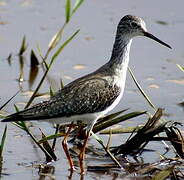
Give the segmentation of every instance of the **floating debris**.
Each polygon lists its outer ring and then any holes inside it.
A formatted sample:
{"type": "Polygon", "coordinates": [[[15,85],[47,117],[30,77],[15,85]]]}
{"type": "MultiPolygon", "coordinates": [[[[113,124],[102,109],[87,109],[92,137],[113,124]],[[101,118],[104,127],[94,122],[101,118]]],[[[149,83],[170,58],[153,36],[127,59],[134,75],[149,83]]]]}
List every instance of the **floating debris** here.
{"type": "Polygon", "coordinates": [[[182,85],[184,84],[184,79],[176,80],[178,79],[174,80],[168,80],[166,81],[170,82],[182,85]]]}
{"type": "Polygon", "coordinates": [[[159,20],[155,22],[158,24],[163,25],[168,25],[168,22],[160,20],[159,20]]]}
{"type": "Polygon", "coordinates": [[[158,89],[160,87],[156,84],[152,84],[148,86],[150,87],[148,88],[153,88],[158,89]]]}
{"type": "Polygon", "coordinates": [[[81,70],[86,68],[86,66],[82,64],[77,64],[73,66],[73,69],[77,70],[81,70]]]}

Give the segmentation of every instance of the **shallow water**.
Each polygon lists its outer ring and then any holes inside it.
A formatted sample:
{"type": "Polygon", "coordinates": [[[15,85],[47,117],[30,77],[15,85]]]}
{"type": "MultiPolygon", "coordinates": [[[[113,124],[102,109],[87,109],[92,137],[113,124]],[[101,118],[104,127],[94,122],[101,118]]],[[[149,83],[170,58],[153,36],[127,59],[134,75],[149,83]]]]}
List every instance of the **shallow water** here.
{"type": "MultiPolygon", "coordinates": [[[[146,38],[137,38],[133,41],[130,58],[130,66],[133,70],[137,79],[154,104],[158,107],[165,108],[166,113],[170,116],[166,117],[171,120],[183,121],[183,109],[177,104],[184,101],[184,95],[183,93],[184,85],[183,81],[184,75],[176,66],[176,64],[184,65],[183,61],[184,57],[183,40],[184,27],[183,10],[184,1],[173,2],[175,1],[150,1],[142,0],[138,2],[117,0],[116,3],[112,0],[107,1],[103,0],[99,1],[86,1],[74,16],[64,32],[64,40],[76,30],[80,29],[78,36],[65,48],[63,52],[58,58],[50,72],[49,77],[55,80],[54,87],[58,90],[58,83],[61,77],[65,84],[76,78],[94,70],[104,63],[109,59],[111,52],[117,23],[121,17],[127,14],[132,14],[143,17],[147,24],[148,30],[159,38],[168,43],[173,47],[172,51],[146,38]],[[75,66],[79,64],[84,66],[75,66]]],[[[19,60],[16,55],[20,47],[23,35],[26,35],[27,41],[29,45],[26,54],[27,59],[24,68],[24,81],[21,87],[22,92],[12,100],[10,104],[3,109],[8,112],[14,112],[13,104],[19,102],[20,108],[24,106],[23,102],[27,101],[27,93],[31,89],[34,89],[43,71],[39,70],[39,75],[31,88],[28,84],[30,66],[29,59],[29,53],[31,49],[35,50],[38,43],[44,54],[51,37],[54,35],[64,22],[64,5],[63,1],[56,0],[56,1],[15,0],[13,1],[0,1],[0,48],[1,52],[0,69],[0,83],[1,89],[0,98],[0,106],[20,89],[17,79],[19,76],[19,60]],[[11,66],[8,65],[7,58],[10,53],[13,53],[11,66]]],[[[31,164],[39,163],[44,161],[44,157],[38,148],[36,148],[25,133],[12,125],[8,125],[8,136],[4,156],[3,172],[9,174],[3,176],[3,179],[38,179],[38,169],[32,168],[31,164]]],[[[139,92],[128,74],[126,85],[125,93],[122,101],[114,111],[116,111],[127,108],[131,108],[130,111],[145,110],[152,111],[139,92]]],[[[54,176],[66,179],[69,174],[67,170],[68,166],[66,159],[58,143],[56,150],[59,160],[53,164],[55,168],[55,172],[54,176]]],[[[55,130],[46,123],[40,124],[36,122],[34,130],[39,137],[38,125],[45,132],[50,135],[55,130]]],[[[113,179],[113,176],[93,173],[87,173],[84,179],[113,179]]],[[[137,117],[137,120],[124,123],[131,126],[142,123],[142,119],[137,117]]],[[[44,92],[48,91],[49,85],[48,80],[40,91],[44,92]]],[[[113,144],[119,143],[119,136],[115,136],[113,144]]],[[[0,124],[0,136],[2,133],[4,124],[0,124]]],[[[96,146],[101,147],[93,140],[89,141],[96,146]]],[[[79,179],[77,172],[72,179],[79,179]]],[[[158,150],[160,145],[152,145],[158,150]]],[[[90,165],[94,163],[89,162],[90,165]]]]}

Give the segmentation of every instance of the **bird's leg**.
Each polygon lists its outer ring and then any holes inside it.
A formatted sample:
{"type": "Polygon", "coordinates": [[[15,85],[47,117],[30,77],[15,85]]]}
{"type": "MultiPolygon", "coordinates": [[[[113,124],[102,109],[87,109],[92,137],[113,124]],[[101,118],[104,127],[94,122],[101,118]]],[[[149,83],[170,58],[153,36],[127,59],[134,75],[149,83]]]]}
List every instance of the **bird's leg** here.
{"type": "Polygon", "coordinates": [[[69,152],[68,147],[67,139],[73,127],[73,123],[72,122],[69,126],[68,130],[65,136],[64,137],[63,142],[62,140],[62,145],[67,158],[69,163],[71,172],[73,172],[75,169],[74,164],[69,152]]]}
{"type": "Polygon", "coordinates": [[[81,150],[79,156],[79,162],[81,173],[82,176],[84,173],[84,166],[83,162],[85,157],[85,153],[87,142],[92,130],[95,123],[96,123],[97,119],[93,120],[90,125],[89,123],[86,130],[87,131],[87,135],[85,139],[81,150]]]}
{"type": "Polygon", "coordinates": [[[87,142],[88,139],[90,135],[90,130],[89,132],[88,130],[87,135],[86,139],[85,139],[81,150],[79,156],[79,162],[81,173],[82,174],[84,174],[84,167],[83,160],[84,162],[85,153],[87,142]]]}

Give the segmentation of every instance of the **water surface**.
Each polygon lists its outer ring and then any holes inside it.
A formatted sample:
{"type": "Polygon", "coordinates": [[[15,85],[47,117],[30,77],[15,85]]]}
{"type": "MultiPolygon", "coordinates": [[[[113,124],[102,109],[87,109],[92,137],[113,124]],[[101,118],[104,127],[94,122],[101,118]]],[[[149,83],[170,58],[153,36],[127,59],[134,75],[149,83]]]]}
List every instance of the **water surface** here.
{"type": "MultiPolygon", "coordinates": [[[[183,81],[184,75],[176,66],[176,64],[184,65],[183,61],[184,57],[183,40],[184,27],[183,8],[184,4],[183,1],[152,1],[140,0],[139,2],[126,0],[126,1],[117,0],[116,2],[112,0],[107,1],[103,0],[99,1],[95,0],[85,2],[74,16],[67,27],[63,38],[65,39],[75,31],[80,28],[80,34],[64,49],[63,53],[59,56],[50,73],[50,77],[56,81],[55,89],[59,88],[58,84],[61,76],[65,84],[76,78],[93,71],[109,60],[116,30],[116,26],[122,16],[129,14],[140,16],[146,21],[148,30],[156,36],[171,45],[174,49],[170,50],[146,38],[137,38],[133,41],[130,58],[130,66],[133,70],[137,79],[154,104],[158,107],[165,108],[166,112],[169,116],[168,119],[183,122],[183,109],[177,104],[184,100],[184,95],[183,93],[184,85],[183,81]],[[74,68],[77,64],[81,64],[83,68],[74,68]]],[[[21,92],[4,110],[9,113],[14,112],[13,104],[20,102],[18,105],[23,108],[24,104],[27,100],[27,92],[34,89],[39,80],[43,71],[39,70],[39,75],[31,88],[28,84],[30,66],[29,55],[31,49],[36,49],[38,43],[44,54],[51,37],[54,35],[64,22],[64,2],[59,0],[51,1],[47,0],[43,1],[27,0],[16,0],[12,1],[0,1],[0,48],[1,52],[0,67],[0,87],[1,85],[0,101],[1,105],[20,88],[17,78],[19,77],[19,60],[17,55],[24,34],[29,45],[25,56],[24,75],[25,81],[22,83],[21,92]],[[7,58],[11,52],[13,54],[11,65],[8,65],[7,58]]],[[[44,161],[44,156],[40,150],[34,146],[29,137],[21,130],[10,124],[8,127],[8,134],[4,156],[4,172],[8,174],[3,176],[3,179],[38,179],[38,169],[31,166],[44,161]]],[[[126,85],[125,93],[122,101],[114,111],[130,108],[130,111],[145,110],[152,112],[152,110],[141,95],[128,74],[126,85]]],[[[68,173],[68,165],[64,154],[58,141],[56,150],[59,160],[53,164],[55,168],[55,172],[54,176],[57,178],[67,179],[68,173]]],[[[55,130],[46,123],[35,123],[33,130],[38,137],[40,134],[38,126],[47,134],[52,134],[55,130]]],[[[113,179],[113,176],[93,173],[87,173],[85,179],[113,179]]],[[[142,123],[144,119],[139,118],[125,123],[126,126],[131,125],[131,126],[142,123]]],[[[46,82],[40,91],[47,92],[50,84],[46,82]]],[[[120,136],[115,136],[113,144],[118,144],[120,136]]],[[[101,147],[92,139],[90,142],[97,147],[101,147]]],[[[2,134],[4,124],[0,124],[0,134],[2,134]]],[[[81,177],[76,173],[72,179],[78,179],[81,177]]],[[[154,147],[159,149],[161,145],[157,143],[154,147]]],[[[90,165],[97,161],[89,161],[90,165]]],[[[108,138],[104,136],[104,140],[108,138]]]]}

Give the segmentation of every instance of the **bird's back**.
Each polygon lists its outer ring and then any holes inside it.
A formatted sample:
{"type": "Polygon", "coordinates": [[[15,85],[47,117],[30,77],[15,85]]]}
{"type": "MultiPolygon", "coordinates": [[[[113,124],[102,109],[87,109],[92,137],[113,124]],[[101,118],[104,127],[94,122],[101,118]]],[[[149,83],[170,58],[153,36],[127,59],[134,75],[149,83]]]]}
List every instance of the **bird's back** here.
{"type": "Polygon", "coordinates": [[[77,115],[87,114],[101,112],[105,111],[116,99],[120,94],[120,87],[113,83],[113,77],[106,73],[96,71],[96,72],[90,74],[76,80],[70,83],[60,90],[52,97],[47,101],[42,102],[33,106],[32,107],[14,114],[8,116],[3,122],[16,121],[42,120],[54,118],[65,117],[69,117],[77,115]]]}

